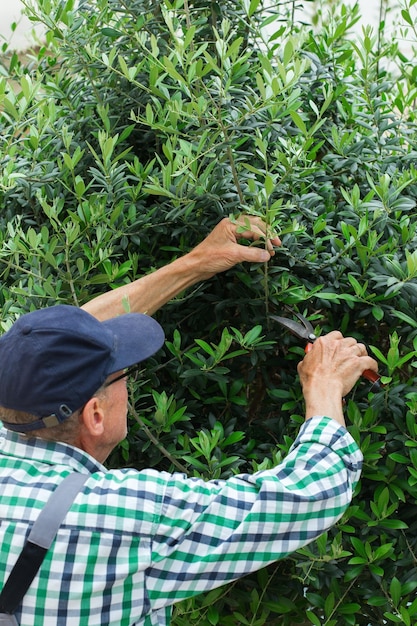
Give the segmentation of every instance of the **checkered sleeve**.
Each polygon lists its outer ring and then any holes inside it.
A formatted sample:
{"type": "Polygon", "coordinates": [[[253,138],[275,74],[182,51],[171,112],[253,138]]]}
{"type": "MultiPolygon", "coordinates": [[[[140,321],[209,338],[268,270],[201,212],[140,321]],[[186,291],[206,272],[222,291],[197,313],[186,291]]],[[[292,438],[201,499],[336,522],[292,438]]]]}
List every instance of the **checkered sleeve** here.
{"type": "Polygon", "coordinates": [[[158,609],[190,596],[207,591],[262,567],[285,556],[312,541],[337,521],[348,506],[360,474],[362,455],[348,431],[330,418],[314,417],[305,423],[285,460],[273,469],[252,474],[240,474],[226,481],[203,481],[199,479],[187,479],[181,475],[174,475],[168,479],[152,548],[152,564],[147,573],[147,589],[153,609],[158,609]]]}

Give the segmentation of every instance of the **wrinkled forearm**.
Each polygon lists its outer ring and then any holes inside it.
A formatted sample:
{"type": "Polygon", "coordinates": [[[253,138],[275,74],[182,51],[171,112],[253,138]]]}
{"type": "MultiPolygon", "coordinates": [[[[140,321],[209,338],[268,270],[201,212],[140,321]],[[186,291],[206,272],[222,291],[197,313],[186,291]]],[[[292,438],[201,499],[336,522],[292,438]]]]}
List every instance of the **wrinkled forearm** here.
{"type": "Polygon", "coordinates": [[[306,421],[315,415],[325,415],[330,417],[343,426],[345,426],[343,410],[343,400],[341,391],[337,387],[337,381],[329,381],[327,386],[320,381],[320,384],[303,387],[303,393],[305,400],[305,415],[306,421]]]}
{"type": "Polygon", "coordinates": [[[128,284],[99,295],[81,307],[101,321],[129,312],[136,313],[143,313],[151,315],[171,299],[187,288],[205,278],[205,274],[199,260],[189,253],[167,265],[128,284]]]}
{"type": "Polygon", "coordinates": [[[227,270],[244,261],[261,263],[269,260],[274,253],[274,245],[280,245],[280,240],[276,235],[265,242],[266,248],[253,247],[239,244],[237,240],[241,237],[255,241],[264,236],[266,231],[266,226],[260,218],[252,217],[245,217],[242,223],[247,230],[241,231],[242,225],[227,218],[222,219],[206,238],[186,255],[159,269],[129,284],[103,294],[83,306],[84,309],[102,321],[127,312],[145,313],[151,315],[168,301],[195,283],[209,279],[216,274],[227,270]]]}

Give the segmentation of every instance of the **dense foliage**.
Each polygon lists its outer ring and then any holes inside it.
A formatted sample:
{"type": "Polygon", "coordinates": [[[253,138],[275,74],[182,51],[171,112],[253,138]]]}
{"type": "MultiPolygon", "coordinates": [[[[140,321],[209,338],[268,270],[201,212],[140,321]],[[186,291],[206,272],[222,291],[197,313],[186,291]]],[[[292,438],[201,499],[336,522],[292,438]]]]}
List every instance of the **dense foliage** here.
{"type": "Polygon", "coordinates": [[[243,211],[261,216],[280,234],[284,244],[268,266],[240,266],[177,297],[156,315],[168,334],[165,348],[143,368],[142,377],[132,385],[131,434],[110,459],[112,464],[177,469],[211,478],[268,466],[285,455],[302,421],[303,404],[295,366],[304,351],[294,338],[268,320],[269,312],[289,314],[289,306],[308,315],[320,334],[336,328],[367,343],[379,362],[386,386],[377,393],[361,381],[346,402],[347,425],[364,452],[363,477],[351,506],[340,522],[315,543],[267,569],[208,595],[184,602],[175,608],[174,625],[349,625],[413,624],[417,623],[417,392],[414,375],[417,359],[417,253],[416,248],[417,140],[414,0],[405,0],[395,39],[386,39],[384,29],[389,13],[376,31],[352,36],[359,10],[336,3],[314,15],[314,27],[297,22],[294,1],[267,9],[263,0],[81,0],[27,0],[27,13],[46,27],[46,41],[23,62],[3,45],[0,85],[0,232],[1,326],[6,330],[21,312],[58,303],[81,304],[100,292],[151,271],[191,249],[222,217],[243,211]]]}

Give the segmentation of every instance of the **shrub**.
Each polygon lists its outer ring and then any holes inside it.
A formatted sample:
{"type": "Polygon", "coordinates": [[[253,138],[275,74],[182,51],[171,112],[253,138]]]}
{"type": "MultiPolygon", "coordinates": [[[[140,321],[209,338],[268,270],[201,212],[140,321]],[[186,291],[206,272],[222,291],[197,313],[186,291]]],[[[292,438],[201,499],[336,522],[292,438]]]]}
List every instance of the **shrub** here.
{"type": "MultiPolygon", "coordinates": [[[[377,394],[361,381],[346,402],[347,426],[362,448],[365,460],[361,483],[350,507],[340,522],[319,540],[276,564],[234,584],[176,606],[174,625],[360,625],[416,622],[417,399],[414,372],[417,351],[416,150],[414,43],[406,52],[397,40],[385,39],[383,22],[375,34],[368,28],[357,38],[351,32],[359,17],[358,9],[339,5],[315,16],[315,27],[294,21],[294,3],[268,9],[261,0],[205,1],[96,0],[90,1],[26,0],[27,13],[46,27],[46,41],[25,64],[4,48],[1,85],[1,211],[0,219],[1,325],[5,330],[20,313],[59,302],[82,304],[95,294],[151,271],[189,250],[224,216],[244,212],[262,216],[284,241],[269,266],[239,266],[176,298],[156,315],[168,333],[164,350],[144,367],[143,376],[132,388],[132,426],[127,440],[114,452],[109,464],[178,469],[207,478],[226,477],[239,470],[265,468],[285,455],[302,421],[303,403],[295,368],[304,348],[267,318],[269,314],[295,308],[307,314],[321,334],[337,328],[367,343],[379,362],[386,386],[377,394]]],[[[412,0],[403,4],[400,37],[416,41],[412,0]]]]}

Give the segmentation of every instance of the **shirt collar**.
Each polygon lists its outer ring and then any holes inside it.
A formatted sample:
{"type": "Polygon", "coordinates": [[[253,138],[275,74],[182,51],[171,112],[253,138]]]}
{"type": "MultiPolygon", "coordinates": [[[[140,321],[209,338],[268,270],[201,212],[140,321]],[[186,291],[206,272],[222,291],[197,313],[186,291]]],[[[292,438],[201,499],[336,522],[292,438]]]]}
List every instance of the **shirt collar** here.
{"type": "Polygon", "coordinates": [[[64,443],[46,441],[39,438],[31,437],[10,431],[2,427],[0,421],[0,454],[7,456],[40,462],[51,465],[67,465],[72,469],[76,471],[83,472],[87,471],[91,473],[106,471],[105,467],[93,458],[92,456],[78,448],[64,443]]]}

